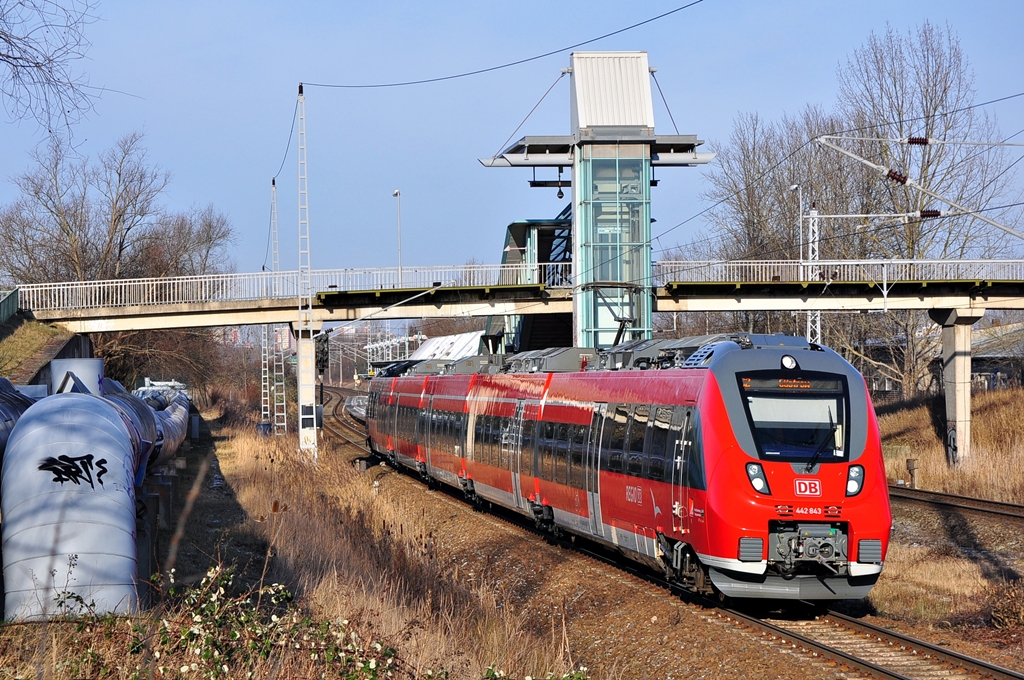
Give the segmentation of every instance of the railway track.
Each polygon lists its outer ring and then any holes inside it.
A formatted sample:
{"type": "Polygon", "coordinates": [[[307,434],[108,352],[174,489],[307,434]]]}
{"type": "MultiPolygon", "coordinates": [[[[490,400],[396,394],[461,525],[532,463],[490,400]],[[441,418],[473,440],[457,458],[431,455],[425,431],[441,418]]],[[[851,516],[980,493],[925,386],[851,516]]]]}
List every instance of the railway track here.
{"type": "MultiPolygon", "coordinates": [[[[637,585],[673,592],[688,601],[709,608],[709,617],[762,637],[771,645],[825,659],[865,677],[902,680],[922,678],[952,680],[987,678],[1024,680],[1024,675],[920,640],[831,611],[821,616],[786,618],[762,616],[724,607],[720,603],[702,599],[681,591],[671,583],[650,572],[619,560],[599,546],[584,540],[556,539],[510,513],[496,512],[484,515],[488,520],[512,530],[528,531],[549,542],[570,546],[584,558],[626,574],[637,585]]],[[[325,417],[325,429],[366,453],[365,430],[344,411],[344,397],[358,392],[328,387],[329,398],[325,406],[325,415],[329,413],[334,422],[329,425],[325,417]]],[[[917,501],[943,504],[964,503],[956,506],[991,513],[980,504],[968,505],[973,499],[919,491],[915,496],[892,495],[917,501]]],[[[454,492],[442,494],[438,499],[459,506],[463,505],[454,492]]],[[[1013,505],[1000,514],[1011,515],[1013,505]]]]}
{"type": "Polygon", "coordinates": [[[965,509],[996,516],[1024,519],[1024,506],[1015,504],[974,498],[951,494],[913,489],[898,485],[889,485],[890,497],[937,506],[965,509]]]}
{"type": "Polygon", "coordinates": [[[813,619],[785,619],[756,617],[734,610],[720,610],[718,616],[769,638],[774,642],[827,658],[839,665],[874,678],[897,679],[942,678],[946,680],[974,680],[978,678],[1009,679],[1024,679],[1024,675],[920,640],[831,611],[813,619]]]}
{"type": "Polygon", "coordinates": [[[369,453],[365,446],[366,432],[362,425],[356,421],[344,411],[345,398],[349,396],[358,396],[366,393],[347,388],[325,387],[324,422],[324,429],[347,442],[369,453]],[[328,414],[335,421],[333,425],[328,423],[328,414]]]}

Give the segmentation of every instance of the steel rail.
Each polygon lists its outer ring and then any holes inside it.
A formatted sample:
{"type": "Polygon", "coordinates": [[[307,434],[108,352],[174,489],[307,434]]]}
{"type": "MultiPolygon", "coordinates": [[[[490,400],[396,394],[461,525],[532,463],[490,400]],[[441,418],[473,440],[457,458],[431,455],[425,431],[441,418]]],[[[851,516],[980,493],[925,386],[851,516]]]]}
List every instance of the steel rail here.
{"type": "Polygon", "coordinates": [[[779,639],[784,643],[788,641],[795,643],[810,652],[816,653],[826,658],[859,671],[866,673],[872,677],[893,680],[913,680],[909,677],[885,668],[785,628],[732,609],[721,609],[722,614],[742,625],[779,639]]]}
{"type": "Polygon", "coordinates": [[[924,652],[929,656],[947,664],[960,667],[968,671],[1000,680],[1008,679],[1024,680],[1024,674],[989,663],[921,640],[892,630],[861,621],[837,612],[829,611],[825,617],[857,632],[878,638],[895,646],[899,646],[912,651],[924,652]]]}
{"type": "Polygon", "coordinates": [[[1024,519],[1024,506],[1016,504],[994,501],[938,492],[914,489],[899,485],[889,485],[889,491],[890,497],[933,505],[971,510],[988,514],[1019,519],[1024,519]]]}

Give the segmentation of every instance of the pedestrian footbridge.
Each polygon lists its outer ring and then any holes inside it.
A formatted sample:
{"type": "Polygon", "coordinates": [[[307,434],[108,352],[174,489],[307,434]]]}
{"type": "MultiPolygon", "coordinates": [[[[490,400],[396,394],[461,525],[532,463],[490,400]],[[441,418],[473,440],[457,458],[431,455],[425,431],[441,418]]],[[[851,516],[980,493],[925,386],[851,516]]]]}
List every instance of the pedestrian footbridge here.
{"type": "MultiPolygon", "coordinates": [[[[651,290],[657,311],[885,311],[891,309],[958,309],[983,314],[985,309],[1024,309],[1024,260],[883,260],[806,262],[781,260],[775,261],[663,261],[654,264],[652,281],[636,283],[651,290]]],[[[33,284],[18,287],[18,307],[42,321],[59,323],[78,333],[292,322],[298,317],[300,276],[296,271],[33,284]]],[[[370,317],[377,319],[553,313],[571,312],[574,289],[571,263],[550,264],[474,265],[313,270],[310,279],[316,322],[347,321],[370,317]]]]}

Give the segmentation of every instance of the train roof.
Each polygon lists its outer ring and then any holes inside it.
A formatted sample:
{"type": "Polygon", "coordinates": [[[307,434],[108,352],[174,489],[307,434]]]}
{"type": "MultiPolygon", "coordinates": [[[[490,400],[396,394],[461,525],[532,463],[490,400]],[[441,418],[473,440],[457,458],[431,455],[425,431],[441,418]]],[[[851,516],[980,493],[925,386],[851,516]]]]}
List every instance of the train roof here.
{"type": "Polygon", "coordinates": [[[720,355],[726,350],[765,349],[820,350],[802,337],[779,334],[724,333],[684,337],[676,339],[658,339],[629,341],[604,350],[590,348],[564,347],[535,350],[509,355],[479,355],[454,361],[435,359],[423,361],[407,360],[396,362],[383,368],[377,373],[377,377],[392,377],[406,375],[454,375],[508,373],[536,373],[638,370],[698,367],[707,366],[713,361],[716,352],[720,355]]]}

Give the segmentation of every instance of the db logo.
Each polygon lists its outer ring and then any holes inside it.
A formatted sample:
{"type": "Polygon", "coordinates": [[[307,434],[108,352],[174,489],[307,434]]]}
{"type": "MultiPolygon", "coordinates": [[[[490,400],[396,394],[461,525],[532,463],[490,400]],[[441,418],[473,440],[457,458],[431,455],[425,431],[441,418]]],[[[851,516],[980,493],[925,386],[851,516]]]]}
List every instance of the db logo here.
{"type": "Polygon", "coordinates": [[[795,494],[799,496],[821,496],[821,488],[820,481],[816,479],[795,479],[795,494]]]}

